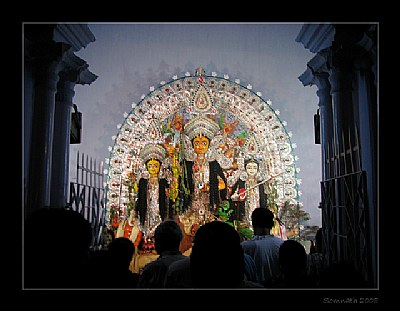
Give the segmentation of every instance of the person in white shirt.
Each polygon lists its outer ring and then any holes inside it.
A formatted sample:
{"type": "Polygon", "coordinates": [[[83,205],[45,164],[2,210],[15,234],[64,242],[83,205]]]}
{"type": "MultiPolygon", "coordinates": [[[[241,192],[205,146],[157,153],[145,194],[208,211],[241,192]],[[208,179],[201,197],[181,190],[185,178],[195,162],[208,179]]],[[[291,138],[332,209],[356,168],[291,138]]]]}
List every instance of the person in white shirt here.
{"type": "Polygon", "coordinates": [[[274,214],[268,208],[258,207],[251,213],[251,219],[254,235],[252,239],[243,241],[241,244],[245,253],[249,254],[254,260],[256,266],[258,277],[258,282],[266,287],[271,287],[275,282],[281,278],[281,272],[279,266],[279,247],[284,241],[284,240],[271,234],[271,230],[274,225],[274,214]]]}

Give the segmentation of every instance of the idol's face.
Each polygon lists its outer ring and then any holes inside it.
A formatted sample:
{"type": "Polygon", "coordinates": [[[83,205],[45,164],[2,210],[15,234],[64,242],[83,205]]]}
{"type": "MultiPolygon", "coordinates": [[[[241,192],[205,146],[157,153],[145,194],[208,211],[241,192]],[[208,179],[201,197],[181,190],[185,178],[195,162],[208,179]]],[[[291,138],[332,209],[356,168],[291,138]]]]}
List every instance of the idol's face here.
{"type": "Polygon", "coordinates": [[[160,162],[158,160],[152,159],[148,161],[146,165],[148,171],[150,175],[157,175],[159,173],[160,169],[160,162]]]}
{"type": "Polygon", "coordinates": [[[198,136],[193,139],[193,143],[194,151],[198,154],[204,154],[207,152],[209,145],[209,139],[205,136],[201,135],[199,136],[198,136]]]}
{"type": "Polygon", "coordinates": [[[164,146],[164,147],[171,158],[172,157],[173,157],[175,149],[175,148],[176,147],[171,144],[166,143],[164,146]]]}
{"type": "Polygon", "coordinates": [[[258,164],[253,162],[248,162],[246,166],[246,170],[247,174],[251,177],[253,177],[257,174],[258,170],[258,164]]]}

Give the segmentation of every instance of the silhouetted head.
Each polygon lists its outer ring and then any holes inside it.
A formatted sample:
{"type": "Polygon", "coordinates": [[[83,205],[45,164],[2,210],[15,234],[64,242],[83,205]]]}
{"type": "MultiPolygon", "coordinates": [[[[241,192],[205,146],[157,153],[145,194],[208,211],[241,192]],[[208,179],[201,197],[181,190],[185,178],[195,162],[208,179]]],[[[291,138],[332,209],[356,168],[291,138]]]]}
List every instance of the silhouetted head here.
{"type": "Polygon", "coordinates": [[[269,209],[261,207],[257,207],[259,208],[254,209],[251,216],[252,224],[253,228],[264,228],[271,229],[274,225],[274,214],[269,209]]]}
{"type": "Polygon", "coordinates": [[[304,272],[306,268],[307,262],[307,255],[305,249],[302,244],[294,240],[286,240],[280,245],[279,252],[279,263],[282,271],[285,275],[290,274],[300,274],[304,272]]]}
{"type": "Polygon", "coordinates": [[[79,213],[75,211],[62,208],[42,208],[32,212],[27,218],[24,225],[24,247],[25,279],[27,286],[38,287],[58,287],[73,286],[76,284],[79,271],[88,261],[90,244],[92,239],[92,229],[90,223],[79,213]]]}
{"type": "Polygon", "coordinates": [[[195,235],[190,259],[191,278],[194,286],[198,288],[236,288],[240,286],[244,277],[244,259],[243,250],[240,243],[240,237],[237,231],[230,225],[224,222],[218,221],[213,221],[200,226],[195,235]]]}
{"type": "Polygon", "coordinates": [[[57,260],[64,260],[67,262],[71,259],[83,261],[87,259],[89,249],[92,238],[92,229],[90,223],[79,213],[75,211],[62,208],[42,208],[33,212],[27,219],[25,223],[25,245],[27,249],[32,249],[35,257],[41,256],[50,261],[57,256],[62,256],[57,260]]]}
{"type": "Polygon", "coordinates": [[[124,237],[120,237],[115,239],[110,243],[108,247],[108,251],[110,256],[110,260],[115,264],[124,267],[129,267],[129,266],[134,254],[134,246],[133,242],[129,239],[124,237]]]}
{"type": "Polygon", "coordinates": [[[181,242],[183,238],[183,233],[178,223],[173,220],[165,220],[157,226],[154,236],[155,242],[155,248],[156,252],[160,255],[165,251],[179,251],[179,247],[181,242]]]}

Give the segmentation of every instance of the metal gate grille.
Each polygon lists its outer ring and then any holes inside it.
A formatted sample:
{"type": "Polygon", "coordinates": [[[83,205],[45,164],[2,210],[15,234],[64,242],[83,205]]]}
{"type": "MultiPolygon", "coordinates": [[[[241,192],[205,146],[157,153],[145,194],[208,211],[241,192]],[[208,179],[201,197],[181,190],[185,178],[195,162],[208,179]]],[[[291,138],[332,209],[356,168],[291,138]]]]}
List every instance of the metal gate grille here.
{"type": "Polygon", "coordinates": [[[102,231],[104,223],[103,219],[103,215],[105,211],[104,206],[105,199],[104,182],[104,164],[93,159],[78,152],[77,154],[76,177],[74,182],[70,182],[69,202],[68,204],[69,208],[79,212],[92,224],[93,234],[92,248],[97,248],[102,242],[102,231]]]}
{"type": "Polygon", "coordinates": [[[368,247],[369,233],[367,229],[368,217],[366,198],[365,172],[357,172],[322,182],[322,186],[323,206],[322,204],[324,238],[323,242],[327,256],[328,264],[343,260],[352,263],[363,275],[365,280],[370,280],[370,250],[368,247]]]}
{"type": "Polygon", "coordinates": [[[370,284],[373,279],[371,266],[372,254],[369,246],[370,236],[369,227],[366,172],[361,169],[361,163],[360,148],[357,128],[355,128],[355,142],[352,142],[350,132],[346,142],[343,133],[341,144],[336,140],[325,148],[325,166],[327,178],[321,182],[323,242],[323,246],[326,257],[329,264],[340,261],[344,261],[351,262],[359,271],[363,276],[366,282],[370,284]]]}

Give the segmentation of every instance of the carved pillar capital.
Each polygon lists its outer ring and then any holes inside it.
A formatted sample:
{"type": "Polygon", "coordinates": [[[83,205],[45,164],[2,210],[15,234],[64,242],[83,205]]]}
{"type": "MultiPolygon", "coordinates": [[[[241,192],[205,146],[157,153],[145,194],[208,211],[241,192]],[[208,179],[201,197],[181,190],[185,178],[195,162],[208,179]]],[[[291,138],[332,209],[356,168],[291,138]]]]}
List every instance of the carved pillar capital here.
{"type": "Polygon", "coordinates": [[[317,92],[316,93],[319,98],[319,107],[325,106],[331,104],[331,85],[329,81],[329,74],[324,72],[325,73],[319,73],[315,75],[315,83],[318,88],[317,92]]]}
{"type": "Polygon", "coordinates": [[[330,70],[329,81],[331,85],[331,93],[334,94],[341,91],[351,91],[352,89],[352,72],[350,68],[351,68],[348,64],[346,65],[341,64],[341,66],[337,66],[333,68],[330,70]]]}
{"type": "Polygon", "coordinates": [[[34,71],[35,86],[42,86],[47,87],[54,91],[56,90],[56,85],[59,77],[57,76],[62,68],[61,62],[64,55],[70,48],[70,46],[64,43],[48,43],[44,49],[42,46],[34,51],[34,54],[31,54],[32,57],[30,61],[33,67],[34,71]]]}

